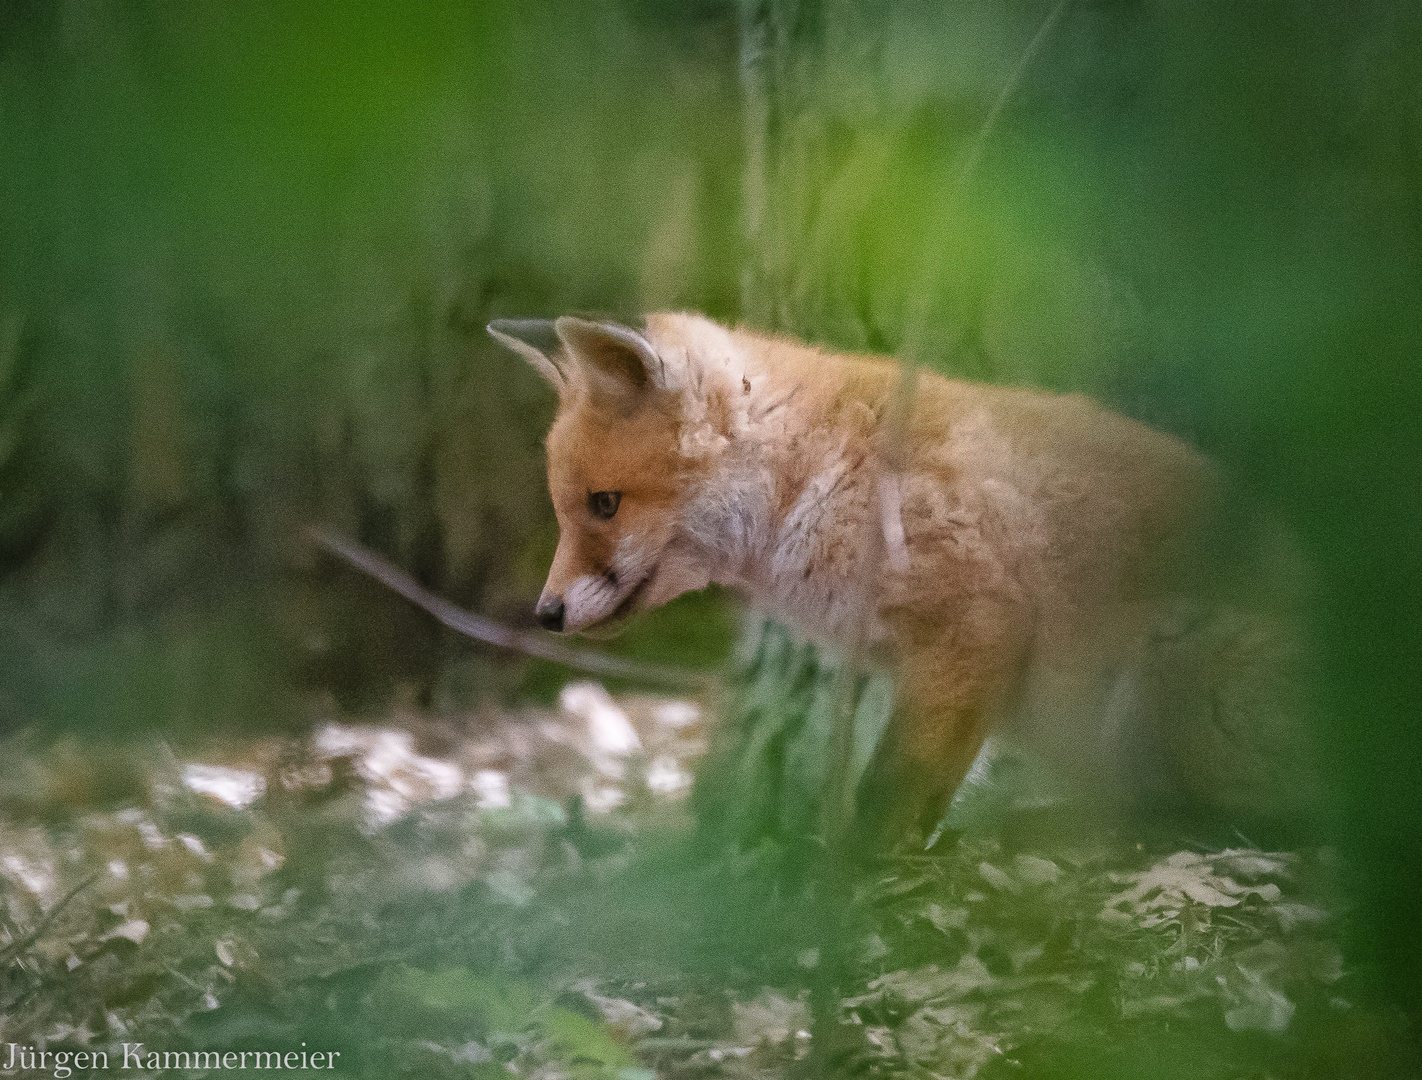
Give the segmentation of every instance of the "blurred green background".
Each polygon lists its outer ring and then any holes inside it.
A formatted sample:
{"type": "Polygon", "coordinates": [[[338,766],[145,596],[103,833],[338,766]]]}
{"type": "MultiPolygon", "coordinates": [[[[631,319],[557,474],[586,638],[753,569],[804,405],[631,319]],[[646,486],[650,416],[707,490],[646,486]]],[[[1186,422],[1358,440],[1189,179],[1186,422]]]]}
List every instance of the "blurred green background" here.
{"type": "MultiPolygon", "coordinates": [[[[1085,391],[1199,443],[1288,516],[1316,563],[1330,759],[1346,790],[1344,853],[1358,900],[1357,952],[1415,1012],[1422,992],[1422,735],[1422,364],[1422,9],[1392,2],[1248,3],[793,0],[398,3],[4,0],[0,5],[0,725],[92,733],[276,728],[300,721],[302,694],[329,693],[350,711],[377,710],[401,694],[439,711],[546,692],[557,672],[466,646],[393,598],[303,551],[296,526],[320,520],[372,545],[457,602],[525,626],[555,539],[538,446],[554,405],[535,376],[484,337],[489,317],[684,307],[853,348],[901,351],[953,375],[1085,391]]],[[[714,665],[734,637],[734,614],[722,596],[674,604],[616,646],[650,658],[714,665]]]]}

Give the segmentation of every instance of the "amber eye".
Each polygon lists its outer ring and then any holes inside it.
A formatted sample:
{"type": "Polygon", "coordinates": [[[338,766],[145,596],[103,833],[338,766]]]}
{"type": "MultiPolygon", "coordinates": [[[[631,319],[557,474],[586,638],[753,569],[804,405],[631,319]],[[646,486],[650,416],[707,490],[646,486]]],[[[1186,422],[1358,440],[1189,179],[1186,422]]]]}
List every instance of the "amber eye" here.
{"type": "Polygon", "coordinates": [[[588,504],[589,512],[596,518],[603,520],[611,519],[617,511],[620,501],[621,491],[600,491],[588,493],[588,504]]]}

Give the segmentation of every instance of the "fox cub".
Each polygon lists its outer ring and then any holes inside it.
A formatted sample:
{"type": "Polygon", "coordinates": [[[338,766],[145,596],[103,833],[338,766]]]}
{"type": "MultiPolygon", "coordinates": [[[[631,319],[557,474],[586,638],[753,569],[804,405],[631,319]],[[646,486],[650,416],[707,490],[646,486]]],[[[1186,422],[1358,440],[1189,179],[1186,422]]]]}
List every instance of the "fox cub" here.
{"type": "MultiPolygon", "coordinates": [[[[1044,748],[1084,792],[1122,789],[1202,807],[1242,822],[1303,811],[1307,766],[1294,735],[1288,664],[1293,647],[1280,619],[1232,600],[1221,554],[1240,536],[1220,524],[1227,500],[1212,464],[1185,443],[1078,397],[972,384],[923,373],[909,385],[892,359],[834,354],[799,342],[725,327],[693,314],[655,314],[641,328],[579,319],[495,321],[488,329],[556,388],[560,405],[546,443],[549,487],[560,529],[558,548],[536,611],[541,625],[555,631],[585,631],[715,582],[731,586],[811,639],[858,652],[893,671],[897,711],[858,786],[854,828],[861,843],[876,847],[931,828],[989,734],[1004,730],[1044,748]]],[[[1258,591],[1260,576],[1247,568],[1233,576],[1241,596],[1258,591]]]]}

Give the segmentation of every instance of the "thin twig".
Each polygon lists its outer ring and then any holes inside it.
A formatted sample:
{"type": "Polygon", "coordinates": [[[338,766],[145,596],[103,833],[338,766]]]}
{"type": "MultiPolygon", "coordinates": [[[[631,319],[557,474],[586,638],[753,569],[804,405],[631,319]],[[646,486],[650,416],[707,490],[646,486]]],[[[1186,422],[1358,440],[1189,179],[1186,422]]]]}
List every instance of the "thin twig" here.
{"type": "Polygon", "coordinates": [[[929,241],[925,246],[925,255],[901,340],[900,355],[909,362],[917,362],[922,355],[932,299],[938,285],[939,261],[936,257],[941,251],[945,234],[957,220],[957,206],[969,188],[986,146],[1008,104],[1017,92],[1029,67],[1050,36],[1071,0],[1057,0],[1019,57],[979,128],[953,181],[943,186],[942,196],[931,224],[929,241]]]}
{"type": "MultiPolygon", "coordinates": [[[[868,564],[904,575],[911,565],[902,517],[903,479],[909,464],[909,436],[922,344],[937,275],[937,262],[932,256],[940,245],[931,243],[920,276],[918,291],[908,317],[898,357],[899,375],[882,427],[878,488],[879,529],[866,537],[873,555],[868,564]]],[[[956,217],[951,211],[966,192],[982,156],[983,150],[1008,104],[1017,91],[1030,64],[1046,42],[1071,0],[1057,0],[1020,56],[969,147],[961,170],[946,188],[937,221],[938,231],[956,217]]],[[[839,842],[834,826],[843,824],[842,807],[848,802],[849,760],[853,742],[852,678],[839,691],[850,695],[844,702],[837,697],[825,789],[825,802],[834,809],[826,818],[825,840],[839,842]]],[[[851,652],[850,665],[856,661],[856,652],[851,652]]]]}
{"type": "Polygon", "coordinates": [[[378,955],[350,961],[309,973],[304,973],[294,976],[296,983],[307,983],[315,981],[328,981],[363,969],[388,966],[404,963],[416,957],[417,951],[414,947],[391,953],[378,955]]]}
{"type": "Polygon", "coordinates": [[[406,573],[362,546],[326,529],[313,526],[306,530],[307,536],[320,547],[337,556],[424,610],[445,626],[469,637],[497,647],[519,652],[591,674],[689,691],[706,690],[713,681],[710,676],[690,669],[625,659],[588,649],[569,647],[539,634],[514,629],[464,609],[427,590],[406,573]]]}
{"type": "Polygon", "coordinates": [[[97,871],[88,876],[75,886],[50,908],[45,913],[31,931],[21,938],[0,950],[0,963],[7,963],[36,941],[69,903],[97,879],[101,872],[97,871]]]}
{"type": "Polygon", "coordinates": [[[966,188],[976,170],[984,147],[1006,106],[1017,90],[1029,65],[1046,41],[1070,0],[1058,0],[1046,17],[1022,53],[1009,77],[1002,87],[971,145],[957,180],[959,190],[966,188]]]}

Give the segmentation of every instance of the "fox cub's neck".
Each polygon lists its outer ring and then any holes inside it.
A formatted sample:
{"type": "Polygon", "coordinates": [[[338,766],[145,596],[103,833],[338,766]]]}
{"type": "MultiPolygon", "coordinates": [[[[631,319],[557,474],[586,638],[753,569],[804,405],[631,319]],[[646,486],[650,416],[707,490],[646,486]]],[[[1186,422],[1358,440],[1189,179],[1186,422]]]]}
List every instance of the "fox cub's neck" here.
{"type": "Polygon", "coordinates": [[[893,367],[834,357],[794,343],[724,329],[697,317],[664,317],[664,324],[649,323],[649,335],[662,353],[685,357],[683,451],[693,477],[682,519],[687,536],[705,552],[713,580],[742,589],[756,605],[792,620],[815,639],[845,642],[869,629],[877,637],[877,619],[860,583],[878,579],[864,566],[877,465],[872,450],[878,416],[868,401],[891,386],[893,367]]]}

